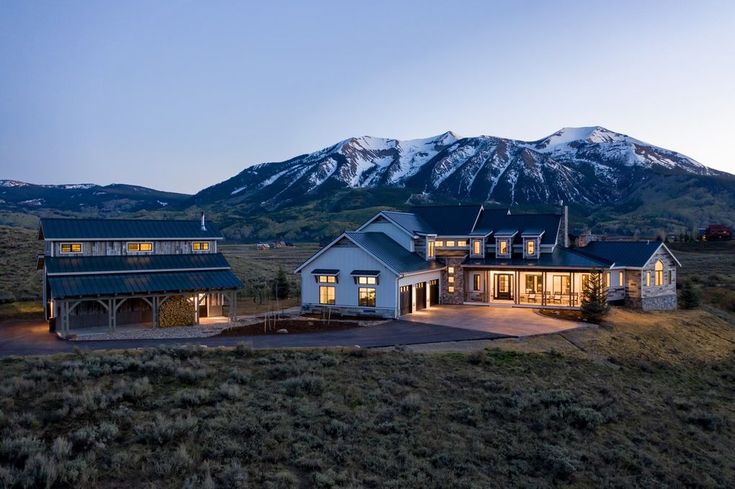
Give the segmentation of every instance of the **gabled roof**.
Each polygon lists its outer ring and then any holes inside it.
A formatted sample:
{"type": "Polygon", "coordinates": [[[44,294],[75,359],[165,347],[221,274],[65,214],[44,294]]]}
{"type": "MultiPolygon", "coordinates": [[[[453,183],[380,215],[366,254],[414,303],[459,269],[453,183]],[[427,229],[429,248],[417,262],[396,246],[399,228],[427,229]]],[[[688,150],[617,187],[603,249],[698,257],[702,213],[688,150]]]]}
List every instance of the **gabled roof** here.
{"type": "Polygon", "coordinates": [[[363,250],[396,274],[409,273],[440,268],[442,267],[434,261],[428,262],[415,253],[410,252],[384,233],[378,232],[346,232],[316,253],[297,268],[294,273],[300,273],[307,265],[327,251],[343,239],[347,239],[363,250]]]}
{"type": "Polygon", "coordinates": [[[349,232],[344,235],[357,245],[375,257],[390,269],[398,274],[403,273],[409,273],[437,268],[442,268],[434,261],[428,262],[416,254],[411,252],[404,248],[385,234],[376,232],[349,232]]]}
{"type": "Polygon", "coordinates": [[[242,285],[238,278],[229,270],[214,270],[214,271],[150,273],[110,274],[66,276],[49,277],[48,281],[51,291],[51,298],[57,299],[108,296],[177,293],[217,290],[232,290],[240,288],[242,285]]]}
{"type": "Polygon", "coordinates": [[[410,210],[416,215],[421,222],[426,223],[433,233],[442,236],[467,236],[473,231],[480,215],[482,209],[482,205],[449,205],[445,206],[424,206],[414,207],[410,210]]]}
{"type": "Polygon", "coordinates": [[[135,273],[144,272],[149,273],[159,271],[207,270],[220,269],[226,270],[230,269],[230,265],[221,253],[207,253],[205,254],[151,255],[123,256],[97,256],[75,257],[54,257],[46,256],[44,260],[48,276],[63,275],[113,273],[135,273]]]}
{"type": "Polygon", "coordinates": [[[609,268],[612,264],[610,261],[600,258],[593,257],[569,248],[556,247],[552,253],[541,253],[538,259],[527,259],[523,258],[519,255],[511,258],[498,258],[494,257],[478,258],[468,258],[464,261],[464,265],[503,267],[519,267],[545,269],[563,268],[586,269],[590,269],[609,268]]]}
{"type": "Polygon", "coordinates": [[[383,211],[382,214],[397,224],[413,234],[433,234],[434,230],[426,223],[421,220],[416,214],[404,212],[390,211],[383,211]]]}
{"type": "Polygon", "coordinates": [[[206,230],[201,230],[201,222],[197,220],[154,220],[134,219],[62,218],[41,218],[40,223],[39,239],[64,240],[132,240],[155,239],[222,239],[221,233],[210,223],[206,222],[206,230]]]}
{"type": "MultiPolygon", "coordinates": [[[[520,244],[522,235],[538,235],[543,233],[540,243],[544,245],[551,245],[555,244],[562,216],[558,214],[543,213],[539,214],[511,214],[509,215],[505,212],[490,212],[484,211],[476,227],[484,229],[505,230],[517,230],[518,234],[514,242],[520,244]]],[[[498,235],[498,230],[494,235],[498,235]]]]}
{"type": "Polygon", "coordinates": [[[624,267],[639,268],[644,267],[650,259],[658,250],[661,246],[669,253],[679,266],[681,265],[673,254],[662,242],[654,241],[593,241],[579,251],[614,262],[615,267],[626,268],[624,267]]]}

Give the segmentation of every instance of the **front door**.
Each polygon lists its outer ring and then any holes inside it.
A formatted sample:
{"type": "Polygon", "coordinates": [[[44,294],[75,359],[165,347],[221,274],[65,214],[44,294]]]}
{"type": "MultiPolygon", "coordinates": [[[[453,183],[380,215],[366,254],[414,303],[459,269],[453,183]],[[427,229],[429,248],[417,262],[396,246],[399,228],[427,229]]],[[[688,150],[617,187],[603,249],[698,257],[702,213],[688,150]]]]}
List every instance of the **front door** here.
{"type": "Polygon", "coordinates": [[[512,274],[499,273],[495,275],[494,300],[512,300],[512,274]]]}

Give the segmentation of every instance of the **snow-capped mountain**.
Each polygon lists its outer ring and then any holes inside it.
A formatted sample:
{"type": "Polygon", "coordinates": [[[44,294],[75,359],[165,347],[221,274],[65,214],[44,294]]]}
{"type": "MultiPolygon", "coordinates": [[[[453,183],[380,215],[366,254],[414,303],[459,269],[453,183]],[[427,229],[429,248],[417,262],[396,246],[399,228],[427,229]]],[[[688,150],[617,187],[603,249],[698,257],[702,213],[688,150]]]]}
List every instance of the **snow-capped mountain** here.
{"type": "Polygon", "coordinates": [[[327,148],[282,162],[258,164],[247,168],[235,177],[202,191],[195,196],[195,201],[202,204],[223,200],[258,203],[268,208],[278,208],[303,198],[342,188],[365,188],[396,187],[432,195],[440,195],[460,200],[491,201],[506,203],[554,203],[560,201],[594,204],[617,200],[633,186],[661,172],[705,176],[722,174],[685,156],[597,126],[577,128],[564,128],[545,138],[530,142],[487,136],[461,138],[451,132],[429,138],[404,141],[366,136],[347,139],[327,148]]]}

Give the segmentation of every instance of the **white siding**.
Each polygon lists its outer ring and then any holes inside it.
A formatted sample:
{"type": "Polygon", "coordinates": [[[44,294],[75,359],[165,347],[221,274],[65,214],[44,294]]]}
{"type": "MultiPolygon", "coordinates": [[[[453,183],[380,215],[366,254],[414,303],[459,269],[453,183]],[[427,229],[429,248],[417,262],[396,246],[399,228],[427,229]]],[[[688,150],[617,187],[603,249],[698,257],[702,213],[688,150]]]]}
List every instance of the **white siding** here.
{"type": "Polygon", "coordinates": [[[364,232],[380,232],[384,233],[397,242],[403,247],[413,252],[414,250],[414,243],[411,235],[394,224],[388,221],[376,221],[365,226],[361,231],[364,232]]]}
{"type": "Polygon", "coordinates": [[[302,305],[319,306],[319,285],[311,272],[315,269],[339,269],[339,281],[336,285],[335,303],[334,307],[353,308],[358,308],[358,286],[350,275],[353,270],[380,270],[379,283],[376,287],[376,309],[388,309],[395,312],[397,303],[396,275],[367,253],[344,238],[342,241],[326,251],[307,266],[301,270],[302,286],[302,305]]]}

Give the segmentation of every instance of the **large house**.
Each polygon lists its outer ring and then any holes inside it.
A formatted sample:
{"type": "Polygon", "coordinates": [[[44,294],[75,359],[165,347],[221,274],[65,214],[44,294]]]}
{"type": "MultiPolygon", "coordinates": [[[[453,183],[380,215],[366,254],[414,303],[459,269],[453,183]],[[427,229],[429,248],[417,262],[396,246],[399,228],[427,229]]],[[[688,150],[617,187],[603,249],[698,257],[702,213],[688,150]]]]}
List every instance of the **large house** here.
{"type": "Polygon", "coordinates": [[[38,268],[43,270],[43,301],[51,329],[66,335],[75,329],[104,326],[112,329],[121,324],[142,324],[159,325],[161,311],[173,297],[191,304],[192,322],[199,323],[202,317],[233,316],[236,311],[236,291],[242,285],[217,247],[223,236],[207,223],[203,215],[200,221],[112,219],[76,219],[44,218],[40,220],[39,239],[45,242],[44,254],[38,257],[38,268]]]}
{"type": "Polygon", "coordinates": [[[508,210],[486,209],[480,205],[414,207],[410,212],[382,211],[353,232],[345,232],[297,268],[302,280],[302,309],[306,311],[333,311],[343,314],[372,315],[394,318],[439,304],[465,304],[538,308],[579,309],[583,289],[592,272],[603,274],[609,302],[647,310],[676,309],[676,291],[677,259],[663,243],[654,241],[595,241],[583,248],[569,248],[567,209],[551,214],[513,214],[508,210]]]}

